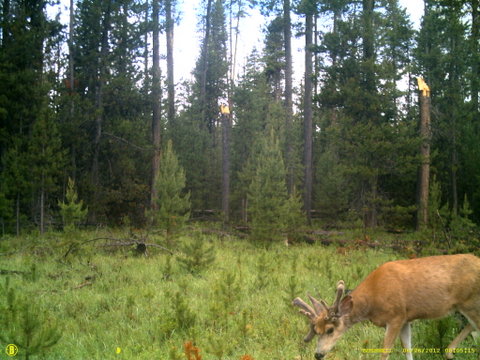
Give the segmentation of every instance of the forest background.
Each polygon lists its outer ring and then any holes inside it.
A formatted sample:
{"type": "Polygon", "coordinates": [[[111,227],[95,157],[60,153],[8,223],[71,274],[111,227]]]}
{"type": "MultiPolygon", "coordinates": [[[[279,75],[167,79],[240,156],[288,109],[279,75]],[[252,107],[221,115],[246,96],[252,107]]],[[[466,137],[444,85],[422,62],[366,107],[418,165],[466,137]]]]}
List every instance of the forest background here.
{"type": "Polygon", "coordinates": [[[69,182],[88,211],[81,224],[142,226],[158,223],[168,230],[180,217],[205,218],[252,229],[256,237],[279,238],[314,220],[323,227],[355,226],[401,230],[420,228],[426,225],[417,219],[419,166],[426,161],[431,165],[429,223],[449,230],[457,229],[465,240],[480,220],[479,64],[479,25],[477,0],[426,1],[419,29],[415,31],[405,9],[395,0],[324,0],[281,1],[203,0],[199,18],[199,52],[191,80],[175,83],[174,31],[178,18],[175,1],[89,0],[71,2],[68,26],[47,15],[47,0],[3,0],[0,5],[0,222],[3,234],[62,227],[66,220],[61,204],[65,204],[69,182]],[[263,48],[253,50],[241,71],[237,57],[239,23],[253,8],[261,12],[265,19],[263,48]],[[431,88],[431,136],[424,140],[420,134],[417,76],[423,77],[431,88]],[[305,51],[303,82],[292,86],[292,38],[304,39],[305,51]],[[426,139],[431,147],[431,158],[422,158],[419,148],[426,139]],[[160,41],[166,42],[166,54],[160,53],[160,41]],[[161,72],[161,61],[166,61],[166,74],[161,72]]]}

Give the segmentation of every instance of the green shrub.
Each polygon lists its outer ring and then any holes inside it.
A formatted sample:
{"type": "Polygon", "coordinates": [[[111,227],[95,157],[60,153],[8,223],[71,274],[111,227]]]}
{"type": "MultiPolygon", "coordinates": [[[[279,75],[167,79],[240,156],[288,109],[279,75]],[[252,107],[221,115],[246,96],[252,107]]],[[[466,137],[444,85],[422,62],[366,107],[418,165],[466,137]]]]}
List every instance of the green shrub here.
{"type": "Polygon", "coordinates": [[[59,341],[61,334],[56,322],[49,313],[37,305],[25,294],[19,295],[16,289],[10,285],[10,281],[7,277],[1,289],[0,318],[0,340],[5,344],[13,344],[17,346],[19,350],[19,355],[23,356],[25,360],[29,360],[30,356],[43,353],[48,349],[54,346],[59,341]]]}
{"type": "Polygon", "coordinates": [[[213,245],[208,245],[206,239],[203,235],[196,235],[193,241],[189,241],[185,242],[181,248],[181,253],[177,259],[179,264],[183,268],[188,272],[192,274],[198,274],[202,271],[210,266],[215,260],[215,250],[213,245]]]}

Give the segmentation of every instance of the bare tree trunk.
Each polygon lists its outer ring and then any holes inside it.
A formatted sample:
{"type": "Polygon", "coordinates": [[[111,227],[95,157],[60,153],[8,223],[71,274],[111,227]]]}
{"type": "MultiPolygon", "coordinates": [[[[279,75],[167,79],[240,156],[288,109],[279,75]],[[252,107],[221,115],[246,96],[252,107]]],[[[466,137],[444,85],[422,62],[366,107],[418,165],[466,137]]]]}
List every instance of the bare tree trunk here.
{"type": "MultiPolygon", "coordinates": [[[[70,121],[74,122],[75,108],[75,71],[74,52],[73,33],[75,24],[74,9],[74,0],[70,0],[69,17],[69,38],[68,42],[69,52],[69,76],[70,108],[70,121]]],[[[72,179],[76,182],[76,144],[72,143],[71,153],[72,169],[72,179]]]]}
{"type": "Polygon", "coordinates": [[[305,47],[305,79],[304,102],[304,165],[305,169],[304,188],[304,209],[307,215],[308,222],[310,225],[311,219],[312,187],[313,183],[312,154],[313,139],[312,108],[312,69],[313,65],[312,60],[312,42],[313,20],[313,14],[306,14],[305,47]]]}
{"type": "Polygon", "coordinates": [[[231,68],[231,76],[232,82],[233,82],[235,78],[236,68],[237,58],[238,46],[239,26],[241,15],[243,11],[243,7],[242,1],[239,1],[238,5],[238,9],[236,21],[236,25],[234,45],[233,54],[233,60],[231,68]]]}
{"type": "Polygon", "coordinates": [[[416,227],[418,231],[428,224],[428,210],[429,190],[430,168],[430,141],[431,137],[430,122],[430,97],[421,93],[419,94],[420,105],[420,134],[422,141],[421,147],[420,148],[421,162],[420,168],[418,174],[418,184],[417,207],[417,223],[416,227]]]}
{"type": "Polygon", "coordinates": [[[237,50],[238,44],[239,24],[242,13],[242,1],[238,1],[238,10],[236,16],[236,21],[235,36],[233,35],[234,31],[233,22],[233,1],[230,1],[229,10],[229,43],[230,53],[228,64],[229,62],[230,69],[227,81],[228,83],[228,109],[223,104],[221,107],[222,131],[222,203],[223,221],[225,225],[229,222],[230,208],[230,143],[232,123],[231,113],[230,112],[233,104],[232,93],[234,85],[237,50]]]}
{"type": "Polygon", "coordinates": [[[227,224],[229,221],[230,205],[229,207],[230,199],[230,144],[231,122],[231,117],[229,113],[222,113],[222,169],[222,213],[223,211],[224,224],[227,224]]]}
{"type": "MultiPolygon", "coordinates": [[[[70,16],[69,23],[69,40],[68,44],[69,48],[69,86],[70,94],[73,95],[74,91],[74,79],[75,81],[74,72],[74,62],[73,45],[73,41],[74,19],[75,21],[74,14],[74,1],[70,0],[70,4],[69,15],[70,16]]],[[[72,99],[71,104],[70,112],[71,110],[71,116],[73,116],[74,107],[74,103],[72,99]]]]}
{"type": "Polygon", "coordinates": [[[458,211],[459,206],[458,197],[457,174],[457,170],[459,165],[458,162],[457,138],[457,130],[456,121],[454,115],[453,120],[452,143],[451,173],[452,191],[452,211],[455,216],[458,211]]]}
{"type": "MultiPolygon", "coordinates": [[[[314,87],[313,94],[315,99],[318,99],[319,91],[319,83],[318,78],[319,78],[318,74],[319,70],[319,57],[318,52],[315,52],[314,57],[313,78],[313,89],[314,87]]],[[[313,27],[314,25],[313,34],[313,44],[315,49],[319,48],[318,47],[319,30],[318,29],[318,14],[314,14],[313,23],[314,21],[313,27]]]]}
{"type": "MultiPolygon", "coordinates": [[[[376,127],[379,123],[379,116],[373,103],[377,93],[375,81],[375,47],[374,18],[375,0],[362,0],[362,12],[363,28],[362,41],[363,59],[362,80],[363,90],[368,95],[364,97],[364,110],[361,116],[362,121],[365,123],[371,122],[376,127]]],[[[365,189],[369,189],[366,193],[366,197],[364,202],[364,206],[366,210],[364,225],[367,227],[376,227],[378,223],[377,215],[378,179],[378,174],[375,162],[374,156],[370,156],[367,165],[374,173],[366,180],[365,189]]]]}
{"type": "Polygon", "coordinates": [[[292,75],[292,55],[291,40],[292,36],[291,31],[291,16],[290,18],[291,7],[290,0],[283,0],[283,21],[285,56],[285,109],[286,113],[285,122],[285,139],[286,145],[285,154],[285,158],[287,177],[287,185],[288,193],[291,194],[293,190],[294,184],[293,148],[292,125],[293,120],[292,75]]]}
{"type": "MultiPolygon", "coordinates": [[[[105,64],[108,51],[108,35],[110,24],[111,0],[109,0],[104,15],[102,27],[102,31],[100,55],[98,61],[98,70],[95,91],[95,124],[94,147],[94,151],[92,169],[92,182],[94,190],[93,199],[95,205],[98,201],[98,197],[100,189],[99,172],[99,162],[100,142],[102,134],[103,116],[103,87],[105,80],[106,64],[105,64]]],[[[96,219],[96,214],[94,209],[92,215],[94,222],[96,219]]]]}
{"type": "Polygon", "coordinates": [[[40,198],[40,234],[44,234],[44,227],[45,219],[44,221],[45,203],[44,199],[45,195],[45,183],[44,174],[42,173],[41,179],[40,198]]]}
{"type": "MultiPolygon", "coordinates": [[[[148,37],[149,31],[145,32],[144,40],[145,44],[144,49],[144,72],[145,82],[144,80],[145,90],[147,94],[148,92],[149,80],[150,76],[149,71],[150,71],[149,66],[149,48],[148,37]]],[[[150,17],[149,10],[149,0],[145,0],[145,23],[149,23],[149,15],[150,17]]]]}
{"type": "Polygon", "coordinates": [[[480,75],[479,43],[480,37],[480,29],[479,4],[479,0],[471,0],[472,16],[471,35],[471,39],[473,59],[472,67],[471,88],[472,107],[476,114],[479,110],[480,75]]]}
{"type": "Polygon", "coordinates": [[[16,200],[16,235],[19,236],[20,234],[20,193],[17,193],[16,200]]]}
{"type": "Polygon", "coordinates": [[[1,39],[1,45],[2,47],[6,47],[10,41],[9,36],[9,30],[4,27],[7,23],[7,20],[5,20],[9,17],[10,9],[10,0],[3,0],[2,5],[2,21],[0,22],[2,38],[1,39]]]}
{"type": "Polygon", "coordinates": [[[378,175],[374,174],[365,185],[366,188],[365,193],[366,198],[365,201],[366,206],[364,216],[364,228],[373,228],[377,227],[378,223],[377,198],[378,200],[378,175]]]}
{"type": "Polygon", "coordinates": [[[175,96],[174,73],[174,60],[173,56],[174,42],[174,23],[172,15],[173,11],[172,6],[172,0],[166,0],[165,3],[166,27],[166,35],[167,57],[167,88],[168,98],[167,119],[170,124],[173,123],[175,116],[175,96]]]}
{"type": "Polygon", "coordinates": [[[205,124],[207,123],[206,118],[206,84],[207,80],[208,60],[208,46],[210,35],[210,20],[211,14],[212,0],[208,0],[207,5],[206,19],[205,28],[205,34],[203,46],[202,50],[203,62],[201,71],[200,88],[200,93],[201,115],[202,123],[205,124]]]}
{"type": "Polygon", "coordinates": [[[152,104],[153,108],[152,121],[152,141],[154,151],[152,161],[151,197],[151,208],[156,211],[157,207],[158,192],[156,186],[156,184],[160,170],[161,138],[161,91],[160,76],[161,78],[160,67],[159,40],[160,36],[159,13],[159,0],[153,0],[152,14],[153,20],[153,55],[152,64],[153,68],[152,75],[152,104]]]}
{"type": "Polygon", "coordinates": [[[373,95],[374,92],[376,92],[375,83],[374,60],[375,53],[374,52],[374,38],[373,21],[375,4],[375,0],[363,0],[363,21],[364,25],[363,42],[363,49],[364,71],[364,84],[365,90],[369,92],[373,95]]]}

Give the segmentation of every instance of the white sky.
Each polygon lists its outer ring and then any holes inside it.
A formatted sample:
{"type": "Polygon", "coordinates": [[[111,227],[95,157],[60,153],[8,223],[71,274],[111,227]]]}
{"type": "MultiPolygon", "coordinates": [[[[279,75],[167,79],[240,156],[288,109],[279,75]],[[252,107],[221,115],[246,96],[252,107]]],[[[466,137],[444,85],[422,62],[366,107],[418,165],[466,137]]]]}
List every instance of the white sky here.
{"type": "MultiPolygon", "coordinates": [[[[201,39],[201,34],[197,33],[198,16],[200,9],[199,5],[201,0],[180,0],[178,8],[180,12],[181,20],[180,24],[175,27],[175,79],[177,83],[182,81],[191,79],[191,72],[195,65],[196,60],[199,55],[199,46],[201,39]]],[[[250,10],[248,16],[240,20],[240,36],[238,48],[237,65],[237,73],[241,71],[247,57],[256,46],[257,50],[262,50],[263,38],[262,28],[265,22],[259,12],[250,10]]],[[[294,79],[297,84],[303,76],[304,61],[303,56],[303,38],[293,39],[292,47],[293,57],[294,79]]],[[[407,9],[415,28],[419,28],[424,4],[422,0],[400,0],[400,4],[407,9]]]]}
{"type": "MultiPolygon", "coordinates": [[[[174,60],[175,62],[175,82],[180,83],[185,80],[191,80],[191,73],[195,65],[196,60],[199,55],[199,48],[202,34],[197,32],[198,26],[201,0],[180,0],[176,11],[180,13],[180,22],[175,28],[174,60]]],[[[237,60],[237,73],[241,72],[247,57],[255,46],[260,51],[263,46],[263,38],[262,28],[265,22],[263,18],[257,10],[250,10],[248,15],[240,20],[240,30],[237,60]]],[[[303,38],[293,39],[292,45],[294,77],[294,81],[298,83],[303,75],[304,62],[303,55],[303,38]]],[[[419,27],[421,17],[423,14],[423,0],[400,0],[400,4],[407,9],[415,28],[419,27]]],[[[61,21],[66,24],[68,23],[68,0],[61,0],[60,5],[49,8],[49,14],[53,17],[61,10],[61,21]]],[[[165,42],[165,35],[161,40],[161,53],[166,55],[165,42]]],[[[165,61],[162,61],[162,67],[165,67],[165,61]]]]}

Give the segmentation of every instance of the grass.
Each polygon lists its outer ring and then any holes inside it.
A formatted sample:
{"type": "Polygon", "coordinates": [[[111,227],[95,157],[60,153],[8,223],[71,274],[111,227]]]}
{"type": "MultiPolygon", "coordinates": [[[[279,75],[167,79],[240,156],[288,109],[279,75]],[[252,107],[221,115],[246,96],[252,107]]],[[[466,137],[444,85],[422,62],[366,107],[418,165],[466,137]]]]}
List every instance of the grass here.
{"type": "MultiPolygon", "coordinates": [[[[343,279],[349,288],[353,288],[371,271],[383,262],[403,257],[388,249],[350,249],[340,252],[333,246],[311,245],[298,245],[287,247],[281,243],[264,246],[232,237],[226,239],[211,234],[202,238],[215,248],[215,260],[210,266],[192,273],[181,266],[177,256],[153,250],[148,257],[134,256],[132,251],[105,252],[92,244],[79,247],[77,252],[63,257],[71,241],[83,241],[102,236],[121,237],[125,234],[101,232],[81,232],[69,234],[51,233],[43,237],[7,238],[0,241],[0,269],[25,271],[31,275],[10,275],[10,282],[15,289],[31,298],[55,320],[63,336],[55,346],[34,358],[57,359],[187,359],[182,346],[189,341],[199,348],[204,360],[226,359],[239,360],[247,355],[256,360],[283,359],[287,360],[312,359],[315,344],[303,344],[303,337],[308,331],[306,321],[290,303],[294,296],[304,297],[308,293],[320,296],[330,303],[334,296],[336,281],[343,279]]],[[[340,341],[326,359],[378,359],[380,355],[362,353],[361,348],[381,348],[384,330],[367,323],[354,326],[340,341]]],[[[459,320],[453,317],[441,321],[415,322],[413,327],[414,347],[428,349],[445,346],[454,336],[459,320]]],[[[405,359],[398,341],[390,360],[405,359]]],[[[440,355],[416,354],[415,359],[441,359],[440,355]]],[[[456,359],[478,359],[478,354],[458,355],[456,359]]],[[[461,347],[478,349],[471,339],[461,347]]],[[[190,238],[185,236],[177,240],[178,244],[189,242],[190,238]]],[[[0,343],[0,349],[5,349],[7,343],[0,343]]]]}

